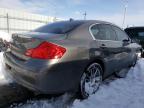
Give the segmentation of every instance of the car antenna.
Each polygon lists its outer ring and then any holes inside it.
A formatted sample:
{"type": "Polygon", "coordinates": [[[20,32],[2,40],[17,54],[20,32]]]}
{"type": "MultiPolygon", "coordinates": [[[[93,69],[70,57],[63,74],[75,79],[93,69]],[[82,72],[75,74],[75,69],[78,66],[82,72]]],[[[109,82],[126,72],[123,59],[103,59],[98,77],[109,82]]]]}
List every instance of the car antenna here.
{"type": "Polygon", "coordinates": [[[69,20],[70,22],[74,21],[74,19],[70,18],[69,20]]]}

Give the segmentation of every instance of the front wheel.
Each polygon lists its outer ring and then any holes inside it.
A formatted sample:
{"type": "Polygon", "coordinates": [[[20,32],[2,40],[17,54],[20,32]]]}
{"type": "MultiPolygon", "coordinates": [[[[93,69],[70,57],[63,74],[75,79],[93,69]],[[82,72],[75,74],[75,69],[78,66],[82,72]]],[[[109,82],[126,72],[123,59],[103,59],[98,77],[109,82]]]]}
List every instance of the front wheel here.
{"type": "Polygon", "coordinates": [[[143,52],[140,50],[136,52],[137,58],[141,58],[143,56],[143,52]]]}
{"type": "Polygon", "coordinates": [[[127,76],[127,72],[128,73],[130,68],[128,67],[129,68],[125,68],[117,72],[115,72],[115,76],[119,78],[125,78],[127,76]]]}
{"type": "Polygon", "coordinates": [[[98,63],[91,63],[93,64],[89,65],[83,74],[81,78],[80,85],[80,90],[81,98],[85,99],[86,98],[87,98],[91,95],[95,93],[98,89],[102,81],[102,75],[103,71],[101,67],[98,63]]]}

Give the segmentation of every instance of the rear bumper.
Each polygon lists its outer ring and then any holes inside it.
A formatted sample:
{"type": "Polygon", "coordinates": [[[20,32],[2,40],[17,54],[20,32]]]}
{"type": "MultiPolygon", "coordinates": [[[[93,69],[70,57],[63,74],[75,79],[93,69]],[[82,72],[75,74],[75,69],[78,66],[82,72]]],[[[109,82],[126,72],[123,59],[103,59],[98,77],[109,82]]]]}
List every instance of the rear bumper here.
{"type": "Polygon", "coordinates": [[[52,63],[52,61],[38,61],[36,60],[28,62],[25,62],[17,60],[17,58],[9,53],[4,53],[4,58],[6,66],[9,70],[7,74],[11,76],[16,82],[34,91],[47,94],[52,94],[63,93],[67,91],[75,90],[78,88],[79,82],[81,76],[83,63],[82,62],[81,66],[76,64],[75,66],[73,63],[60,63],[60,65],[57,61],[57,63],[52,63]]]}

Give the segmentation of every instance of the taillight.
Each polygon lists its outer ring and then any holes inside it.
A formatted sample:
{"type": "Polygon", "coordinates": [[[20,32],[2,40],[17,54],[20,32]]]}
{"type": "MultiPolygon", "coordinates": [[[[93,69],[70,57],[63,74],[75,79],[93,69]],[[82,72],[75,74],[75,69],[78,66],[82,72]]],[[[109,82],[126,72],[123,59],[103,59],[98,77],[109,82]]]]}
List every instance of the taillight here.
{"type": "Polygon", "coordinates": [[[26,51],[25,55],[31,57],[31,58],[44,59],[57,59],[62,57],[66,51],[66,49],[62,47],[49,42],[42,42],[39,46],[35,48],[29,49],[26,51]]]}

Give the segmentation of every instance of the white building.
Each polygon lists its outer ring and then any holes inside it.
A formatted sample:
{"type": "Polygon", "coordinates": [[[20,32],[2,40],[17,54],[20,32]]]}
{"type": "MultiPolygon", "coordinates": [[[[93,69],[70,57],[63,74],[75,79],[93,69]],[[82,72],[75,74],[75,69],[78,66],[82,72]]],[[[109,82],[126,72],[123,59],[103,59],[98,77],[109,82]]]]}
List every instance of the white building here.
{"type": "Polygon", "coordinates": [[[61,20],[54,17],[46,16],[35,14],[25,12],[21,11],[14,10],[8,9],[0,8],[0,31],[3,31],[11,33],[24,32],[32,30],[45,24],[59,20],[61,20]]]}

